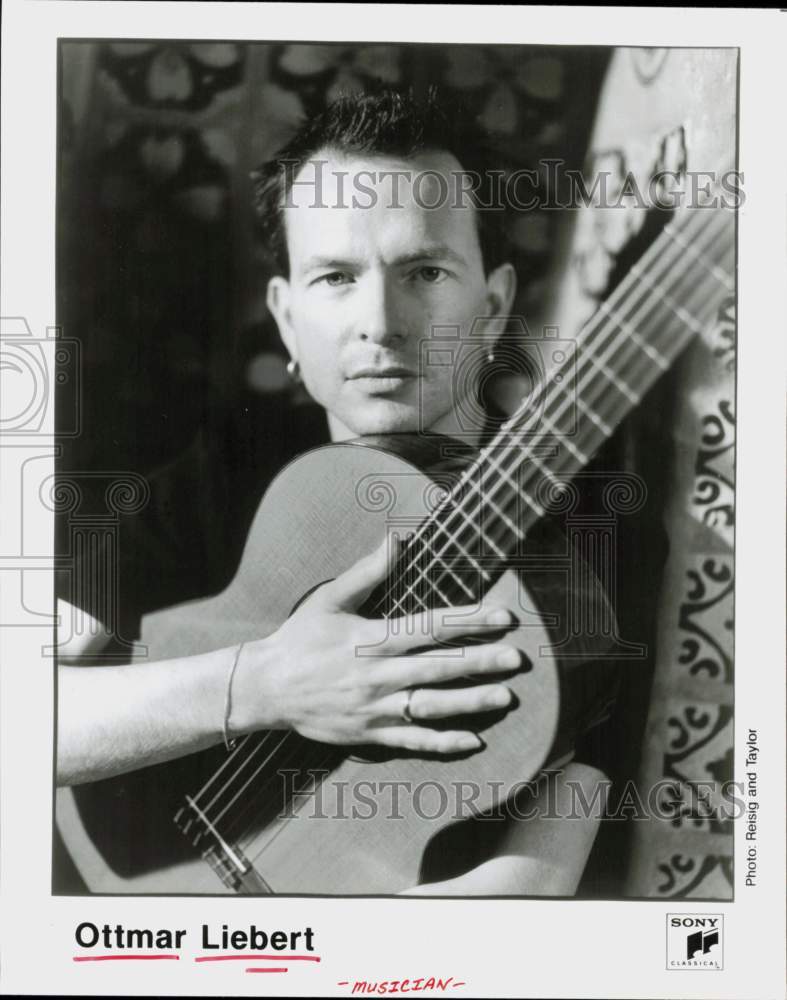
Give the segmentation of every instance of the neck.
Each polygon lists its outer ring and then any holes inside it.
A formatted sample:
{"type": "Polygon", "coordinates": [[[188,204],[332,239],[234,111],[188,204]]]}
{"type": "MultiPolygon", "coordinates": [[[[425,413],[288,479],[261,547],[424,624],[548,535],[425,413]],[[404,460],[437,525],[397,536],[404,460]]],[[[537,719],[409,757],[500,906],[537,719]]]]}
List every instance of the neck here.
{"type": "Polygon", "coordinates": [[[351,439],[358,436],[351,431],[328,410],[327,417],[330,436],[332,442],[336,442],[351,439]]]}

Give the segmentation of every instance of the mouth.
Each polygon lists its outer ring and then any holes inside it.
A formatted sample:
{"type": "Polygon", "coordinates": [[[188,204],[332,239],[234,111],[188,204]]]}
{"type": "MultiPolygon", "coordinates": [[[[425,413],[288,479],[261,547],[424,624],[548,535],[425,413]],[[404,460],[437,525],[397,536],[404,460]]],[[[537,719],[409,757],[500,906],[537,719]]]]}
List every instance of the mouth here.
{"type": "Polygon", "coordinates": [[[417,378],[417,374],[411,370],[400,366],[389,366],[381,368],[370,367],[357,369],[348,376],[348,381],[352,382],[360,389],[370,394],[383,394],[397,391],[413,380],[417,378]]]}
{"type": "Polygon", "coordinates": [[[366,367],[357,369],[348,376],[350,380],[373,378],[414,378],[416,373],[402,366],[386,366],[377,368],[373,367],[366,367]]]}

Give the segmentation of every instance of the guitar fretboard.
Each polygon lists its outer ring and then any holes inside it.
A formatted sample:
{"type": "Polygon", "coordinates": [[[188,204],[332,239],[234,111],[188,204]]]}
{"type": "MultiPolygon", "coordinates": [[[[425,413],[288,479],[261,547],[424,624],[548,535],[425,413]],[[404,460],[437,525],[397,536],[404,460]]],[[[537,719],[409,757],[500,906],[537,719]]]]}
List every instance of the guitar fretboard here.
{"type": "Polygon", "coordinates": [[[734,211],[718,208],[695,208],[675,216],[577,337],[575,352],[547,373],[536,399],[531,398],[511,416],[405,546],[390,580],[371,596],[365,607],[374,614],[399,615],[427,608],[477,602],[499,575],[534,523],[556,505],[570,478],[591,460],[594,454],[695,336],[708,324],[722,299],[734,293],[734,211]]]}

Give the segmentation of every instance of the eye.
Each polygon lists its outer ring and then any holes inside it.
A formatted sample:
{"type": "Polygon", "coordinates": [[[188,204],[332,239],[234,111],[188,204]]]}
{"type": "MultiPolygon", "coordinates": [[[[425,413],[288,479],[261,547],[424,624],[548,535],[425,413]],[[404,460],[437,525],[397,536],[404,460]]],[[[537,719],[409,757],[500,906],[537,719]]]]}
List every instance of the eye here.
{"type": "Polygon", "coordinates": [[[447,273],[443,268],[435,266],[422,266],[413,273],[418,279],[430,284],[434,284],[439,283],[447,277],[447,273]]]}
{"type": "Polygon", "coordinates": [[[322,283],[332,287],[338,287],[352,282],[353,276],[347,272],[334,271],[316,278],[314,284],[322,283]]]}

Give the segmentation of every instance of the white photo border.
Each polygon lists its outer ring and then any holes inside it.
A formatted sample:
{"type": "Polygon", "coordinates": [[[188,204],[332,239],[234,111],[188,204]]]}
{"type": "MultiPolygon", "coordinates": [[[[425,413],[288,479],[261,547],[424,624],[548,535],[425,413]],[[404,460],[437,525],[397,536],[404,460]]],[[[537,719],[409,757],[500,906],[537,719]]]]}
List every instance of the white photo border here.
{"type": "MultiPolygon", "coordinates": [[[[739,214],[736,649],[735,780],[741,780],[746,731],[757,727],[763,747],[759,775],[764,803],[759,838],[761,882],[755,889],[743,887],[745,846],[742,822],[735,833],[735,901],[727,904],[680,901],[334,899],[273,897],[268,899],[60,897],[51,896],[53,663],[39,652],[53,642],[53,624],[9,620],[15,600],[10,587],[1,599],[0,744],[0,989],[3,993],[176,995],[259,994],[261,977],[240,975],[240,969],[206,968],[188,960],[127,965],[74,962],[74,928],[81,922],[186,928],[197,949],[201,924],[287,928],[313,927],[323,962],[277,980],[274,987],[286,995],[347,995],[341,981],[393,979],[430,972],[465,983],[470,996],[770,998],[781,994],[784,947],[784,498],[785,139],[779,119],[780,97],[787,91],[784,16],[775,11],[410,5],[126,3],[5,0],[2,27],[2,317],[22,316],[40,339],[55,322],[55,205],[57,48],[58,38],[155,38],[436,42],[737,47],[740,51],[739,159],[747,199],[739,214]],[[664,969],[664,922],[667,911],[692,913],[710,909],[725,916],[725,968],[709,977],[664,969]]],[[[53,405],[35,442],[5,438],[0,449],[1,506],[6,536],[0,554],[0,575],[11,579],[15,557],[35,562],[28,606],[42,607],[41,595],[51,594],[52,513],[21,498],[20,476],[27,461],[54,472],[53,405]],[[24,538],[11,536],[24,515],[24,538]]]]}

